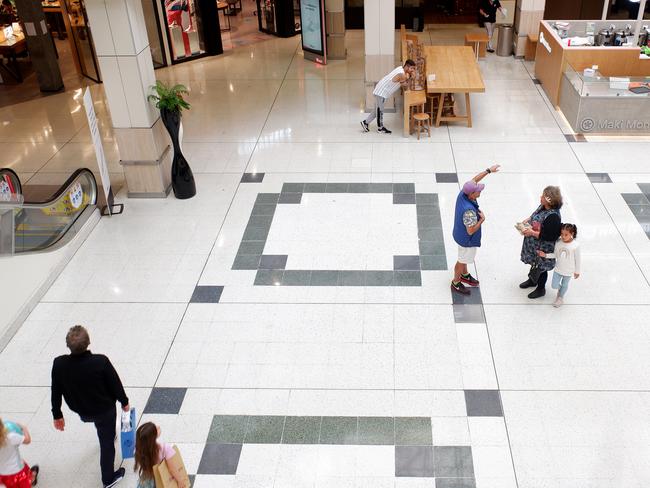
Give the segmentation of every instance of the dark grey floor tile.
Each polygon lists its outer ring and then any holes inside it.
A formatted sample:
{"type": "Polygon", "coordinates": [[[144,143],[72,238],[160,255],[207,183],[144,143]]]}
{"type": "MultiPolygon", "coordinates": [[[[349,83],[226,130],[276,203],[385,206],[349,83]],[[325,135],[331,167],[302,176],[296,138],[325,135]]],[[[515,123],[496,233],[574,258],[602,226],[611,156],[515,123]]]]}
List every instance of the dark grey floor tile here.
{"type": "Polygon", "coordinates": [[[414,183],[393,183],[392,191],[396,194],[415,194],[415,187],[414,183]]]}
{"type": "Polygon", "coordinates": [[[650,229],[646,230],[645,231],[645,232],[648,238],[650,239],[650,229]]]}
{"type": "Polygon", "coordinates": [[[393,194],[393,204],[414,204],[416,203],[414,194],[393,194]]]}
{"type": "Polygon", "coordinates": [[[417,204],[428,205],[434,205],[438,204],[438,198],[437,194],[420,193],[416,193],[416,202],[417,204]]]}
{"type": "Polygon", "coordinates": [[[440,228],[440,225],[434,215],[422,215],[418,214],[416,218],[417,218],[417,225],[418,229],[427,229],[440,228]]]}
{"type": "Polygon", "coordinates": [[[305,183],[303,191],[305,193],[325,193],[326,191],[327,184],[325,183],[305,183]]]}
{"type": "Polygon", "coordinates": [[[471,417],[479,416],[494,417],[502,417],[503,415],[502,405],[499,390],[465,390],[464,392],[465,396],[467,415],[471,417]]]}
{"type": "Polygon", "coordinates": [[[285,270],[283,275],[282,282],[282,286],[309,286],[311,278],[311,270],[285,270]]]}
{"type": "Polygon", "coordinates": [[[394,279],[394,271],[366,271],[365,278],[365,282],[366,286],[392,286],[394,279]]]}
{"type": "Polygon", "coordinates": [[[476,482],[474,478],[436,478],[435,483],[435,488],[476,488],[476,482]]]}
{"type": "Polygon", "coordinates": [[[262,255],[259,266],[260,269],[284,269],[286,266],[288,255],[262,255]]]}
{"type": "Polygon", "coordinates": [[[436,178],[436,182],[441,183],[458,183],[458,177],[457,173],[435,173],[436,178]]]}
{"type": "Polygon", "coordinates": [[[350,183],[348,189],[348,193],[369,193],[370,191],[370,183],[350,183]]]}
{"type": "Polygon", "coordinates": [[[623,193],[622,196],[628,205],[649,205],[650,201],[647,196],[642,193],[623,193]]]}
{"type": "Polygon", "coordinates": [[[329,444],[344,445],[357,444],[358,440],[358,421],[357,417],[322,417],[319,442],[321,444],[329,444]]]}
{"type": "MultiPolygon", "coordinates": [[[[264,227],[268,229],[272,225],[273,217],[272,215],[251,215],[247,223],[247,227],[264,227]]],[[[248,240],[247,238],[243,240],[248,240]]]]}
{"type": "Polygon", "coordinates": [[[244,173],[240,181],[242,183],[259,183],[263,181],[265,173],[244,173]]]}
{"type": "Polygon", "coordinates": [[[255,278],[254,285],[267,286],[275,286],[283,284],[283,270],[258,270],[255,278]]]}
{"type": "Polygon", "coordinates": [[[431,418],[427,417],[395,417],[395,446],[428,446],[432,445],[432,433],[431,418]]]}
{"type": "Polygon", "coordinates": [[[339,285],[344,286],[365,286],[365,271],[356,271],[340,270],[339,273],[339,285]]]}
{"type": "Polygon", "coordinates": [[[302,193],[304,189],[305,184],[303,183],[284,183],[281,192],[284,193],[302,193]]]}
{"type": "Polygon", "coordinates": [[[482,305],[470,304],[454,304],[453,307],[454,318],[456,323],[485,323],[485,318],[482,305]]]}
{"type": "Polygon", "coordinates": [[[421,286],[422,282],[421,279],[421,275],[420,271],[411,271],[395,270],[394,275],[393,286],[421,286]]]}
{"type": "Polygon", "coordinates": [[[450,291],[452,298],[452,303],[458,305],[467,304],[482,305],[482,298],[480,288],[476,287],[472,287],[466,286],[467,290],[471,293],[468,295],[462,295],[459,293],[452,291],[450,291]]]}
{"type": "Polygon", "coordinates": [[[300,204],[301,202],[302,197],[302,193],[282,193],[279,198],[279,204],[300,204]]]}
{"type": "Polygon", "coordinates": [[[275,212],[276,208],[276,203],[272,204],[255,204],[252,209],[251,216],[273,216],[275,212]]]}
{"type": "Polygon", "coordinates": [[[188,388],[178,388],[154,387],[151,392],[148,400],[143,412],[145,414],[178,414],[182,405],[187,389],[188,388]]]}
{"type": "Polygon", "coordinates": [[[236,256],[231,269],[236,270],[257,270],[259,267],[261,255],[245,254],[238,254],[236,256]]]}
{"type": "Polygon", "coordinates": [[[285,416],[249,416],[244,439],[244,443],[265,444],[279,444],[281,441],[285,416]]]}
{"type": "Polygon", "coordinates": [[[447,270],[447,263],[446,256],[442,255],[434,255],[432,256],[426,255],[424,256],[420,256],[421,270],[447,270]]]}
{"type": "Polygon", "coordinates": [[[434,477],[434,471],[433,446],[395,446],[395,477],[434,477]]]}
{"type": "Polygon", "coordinates": [[[228,475],[232,475],[236,474],[238,464],[242,448],[242,444],[228,444],[206,443],[198,469],[197,474],[228,475]]]}
{"type": "Polygon", "coordinates": [[[224,444],[240,444],[244,442],[248,417],[243,415],[214,415],[207,439],[207,443],[224,444]]]}
{"type": "Polygon", "coordinates": [[[321,417],[309,416],[298,417],[294,416],[286,416],[282,440],[282,444],[318,444],[320,435],[321,417]]]}
{"type": "Polygon", "coordinates": [[[393,191],[393,184],[391,183],[371,183],[370,186],[370,192],[373,193],[392,193],[393,191]]]}
{"type": "Polygon", "coordinates": [[[577,141],[574,135],[572,134],[564,134],[565,138],[567,142],[577,142],[577,141]]]}
{"type": "Polygon", "coordinates": [[[246,228],[243,235],[242,240],[253,241],[253,240],[260,241],[266,241],[270,228],[266,226],[262,227],[248,225],[246,228]]]}
{"type": "Polygon", "coordinates": [[[420,241],[429,242],[444,242],[444,233],[442,228],[438,228],[422,229],[418,228],[418,237],[420,241]]]}
{"type": "Polygon", "coordinates": [[[361,445],[394,445],[395,441],[394,424],[394,418],[390,417],[358,417],[358,443],[361,445]]]}
{"type": "Polygon", "coordinates": [[[265,246],[265,241],[242,241],[237,252],[238,254],[243,255],[259,255],[263,254],[263,250],[265,246]]]}
{"type": "Polygon", "coordinates": [[[435,446],[433,455],[434,467],[434,476],[439,477],[470,478],[474,478],[474,471],[471,447],[467,446],[435,446]]]}
{"type": "Polygon", "coordinates": [[[420,263],[419,256],[398,256],[393,256],[393,265],[394,270],[420,270],[420,263]]]}
{"type": "Polygon", "coordinates": [[[586,173],[590,181],[594,183],[612,183],[612,181],[608,173],[586,173]]]}
{"type": "Polygon", "coordinates": [[[339,282],[339,271],[335,270],[312,270],[311,274],[310,283],[313,286],[337,286],[339,282]]]}
{"type": "Polygon", "coordinates": [[[633,214],[637,217],[642,217],[646,215],[650,214],[650,205],[628,205],[628,206],[633,214]]]}
{"type": "Polygon", "coordinates": [[[196,475],[192,474],[191,474],[187,476],[189,476],[190,484],[190,488],[193,488],[195,480],[196,475]]]}
{"type": "Polygon", "coordinates": [[[326,192],[329,193],[347,193],[348,189],[348,184],[346,183],[327,183],[326,192]]]}
{"type": "Polygon", "coordinates": [[[441,240],[437,241],[430,241],[420,240],[418,244],[419,244],[419,251],[420,255],[445,255],[445,250],[444,241],[441,240]]]}
{"type": "Polygon", "coordinates": [[[433,216],[439,213],[439,207],[432,205],[416,205],[416,214],[419,215],[429,215],[433,216]]]}
{"type": "Polygon", "coordinates": [[[218,303],[222,294],[224,287],[222,286],[212,286],[203,285],[199,286],[196,286],[189,303],[218,303]]]}
{"type": "Polygon", "coordinates": [[[256,198],[255,205],[260,204],[267,205],[271,204],[275,205],[277,202],[279,197],[279,193],[259,193],[256,198]]]}
{"type": "Polygon", "coordinates": [[[637,183],[637,185],[640,189],[642,193],[643,193],[647,196],[650,195],[650,183],[637,183]]]}

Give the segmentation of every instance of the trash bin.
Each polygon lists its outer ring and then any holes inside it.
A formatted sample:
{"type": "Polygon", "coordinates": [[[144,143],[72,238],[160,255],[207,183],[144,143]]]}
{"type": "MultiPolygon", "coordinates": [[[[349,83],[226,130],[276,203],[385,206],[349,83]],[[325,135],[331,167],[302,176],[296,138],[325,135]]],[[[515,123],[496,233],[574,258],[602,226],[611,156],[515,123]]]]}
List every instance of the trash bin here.
{"type": "Polygon", "coordinates": [[[498,36],[497,55],[505,57],[512,55],[513,51],[513,26],[508,24],[503,24],[498,26],[498,36]]]}

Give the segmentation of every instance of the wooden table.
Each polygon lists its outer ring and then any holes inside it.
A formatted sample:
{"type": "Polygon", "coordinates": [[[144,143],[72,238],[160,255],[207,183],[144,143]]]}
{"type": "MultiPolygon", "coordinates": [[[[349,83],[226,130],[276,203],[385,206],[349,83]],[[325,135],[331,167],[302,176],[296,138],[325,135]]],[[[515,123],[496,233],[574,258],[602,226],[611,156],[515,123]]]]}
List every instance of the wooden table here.
{"type": "Polygon", "coordinates": [[[0,56],[7,58],[9,61],[9,65],[5,67],[4,63],[0,63],[0,66],[4,68],[17,82],[22,82],[23,80],[19,64],[17,60],[17,55],[27,51],[27,44],[23,34],[17,34],[11,37],[0,43],[0,56]],[[12,70],[9,66],[13,67],[12,70]]]}
{"type": "Polygon", "coordinates": [[[443,103],[439,103],[435,126],[439,127],[442,121],[466,120],[468,128],[472,126],[470,98],[470,93],[485,92],[485,86],[472,48],[467,46],[424,46],[424,53],[426,60],[426,67],[427,93],[440,93],[443,101],[446,94],[464,93],[466,102],[466,115],[442,116],[443,103]],[[430,74],[435,74],[436,79],[432,82],[428,81],[430,74]]]}
{"type": "Polygon", "coordinates": [[[485,57],[487,44],[489,40],[487,33],[483,32],[473,32],[465,34],[465,45],[474,47],[474,50],[476,54],[477,61],[479,57],[485,57]]]}

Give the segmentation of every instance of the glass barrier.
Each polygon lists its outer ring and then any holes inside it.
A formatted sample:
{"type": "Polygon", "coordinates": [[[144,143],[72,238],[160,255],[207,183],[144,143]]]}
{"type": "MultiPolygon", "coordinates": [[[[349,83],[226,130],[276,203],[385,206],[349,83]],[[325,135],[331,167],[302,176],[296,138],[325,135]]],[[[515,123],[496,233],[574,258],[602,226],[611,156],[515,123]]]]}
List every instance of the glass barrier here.
{"type": "Polygon", "coordinates": [[[83,222],[78,222],[86,210],[92,210],[97,201],[97,188],[96,181],[91,171],[86,169],[80,169],[75,172],[60,188],[51,199],[45,202],[23,202],[23,196],[19,193],[0,192],[0,214],[2,221],[0,240],[4,243],[0,250],[0,255],[8,255],[16,253],[36,252],[55,247],[62,242],[65,236],[65,243],[78,232],[83,222]],[[13,246],[8,246],[10,232],[13,237],[13,246]]]}
{"type": "Polygon", "coordinates": [[[650,77],[612,77],[604,76],[597,70],[590,69],[579,71],[568,63],[567,64],[563,73],[566,78],[580,95],[584,97],[650,97],[650,77]]]}

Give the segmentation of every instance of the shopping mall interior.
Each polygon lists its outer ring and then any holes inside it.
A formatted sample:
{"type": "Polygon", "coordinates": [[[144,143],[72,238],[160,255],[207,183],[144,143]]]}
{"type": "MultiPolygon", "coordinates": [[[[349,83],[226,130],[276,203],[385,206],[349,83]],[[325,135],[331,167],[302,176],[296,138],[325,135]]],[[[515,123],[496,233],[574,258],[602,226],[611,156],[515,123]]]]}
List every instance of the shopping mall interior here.
{"type": "MultiPolygon", "coordinates": [[[[0,18],[0,238],[0,412],[6,438],[21,441],[19,461],[39,466],[39,488],[114,486],[101,477],[98,432],[63,390],[64,432],[53,426],[53,360],[70,353],[65,336],[75,324],[87,328],[92,353],[108,356],[121,381],[137,422],[122,432],[119,394],[109,398],[116,403],[115,470],[126,468],[119,486],[141,486],[129,442],[148,421],[160,426],[160,442],[176,446],[191,487],[202,488],[646,488],[650,483],[650,331],[646,330],[650,304],[650,0],[550,0],[454,1],[380,0],[58,0],[37,5],[3,0],[0,18]],[[156,105],[154,84],[168,88],[183,84],[182,106],[156,105]],[[470,275],[456,286],[457,263],[467,264],[470,275]]],[[[10,483],[13,443],[0,443],[0,485],[10,483]]]]}

